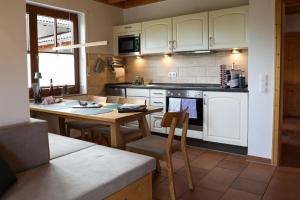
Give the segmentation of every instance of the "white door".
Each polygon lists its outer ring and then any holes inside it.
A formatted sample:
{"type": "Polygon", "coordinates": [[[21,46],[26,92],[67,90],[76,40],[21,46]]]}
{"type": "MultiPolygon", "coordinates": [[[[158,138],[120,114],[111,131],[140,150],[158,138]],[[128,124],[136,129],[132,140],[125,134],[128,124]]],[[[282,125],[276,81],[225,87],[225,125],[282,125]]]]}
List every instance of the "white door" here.
{"type": "Polygon", "coordinates": [[[174,47],[173,51],[176,52],[184,51],[207,50],[208,50],[208,12],[203,12],[205,13],[200,13],[182,16],[176,17],[173,18],[173,33],[174,47]]]}
{"type": "Polygon", "coordinates": [[[203,124],[204,140],[214,142],[234,145],[243,146],[247,146],[248,120],[248,93],[217,92],[204,92],[204,115],[203,124]]]}
{"type": "Polygon", "coordinates": [[[163,53],[168,53],[172,52],[172,20],[171,18],[167,18],[165,19],[155,20],[142,23],[142,31],[141,40],[142,54],[163,53]]]}
{"type": "Polygon", "coordinates": [[[219,10],[209,12],[209,45],[210,49],[216,49],[239,48],[248,48],[248,6],[243,6],[239,7],[219,10]]]}

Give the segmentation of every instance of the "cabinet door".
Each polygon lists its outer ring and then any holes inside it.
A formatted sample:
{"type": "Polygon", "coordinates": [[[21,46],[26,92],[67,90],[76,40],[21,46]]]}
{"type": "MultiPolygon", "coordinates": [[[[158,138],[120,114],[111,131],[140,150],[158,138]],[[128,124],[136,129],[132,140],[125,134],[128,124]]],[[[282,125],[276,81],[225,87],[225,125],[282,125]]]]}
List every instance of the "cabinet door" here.
{"type": "Polygon", "coordinates": [[[142,23],[142,34],[141,38],[142,44],[142,54],[161,53],[170,53],[172,50],[172,22],[171,18],[166,18],[168,19],[165,19],[150,21],[142,23]]]}
{"type": "Polygon", "coordinates": [[[182,16],[176,17],[173,18],[173,33],[174,47],[173,51],[175,52],[186,51],[203,50],[207,50],[208,48],[208,12],[203,12],[205,13],[200,13],[182,16]]]}
{"type": "Polygon", "coordinates": [[[204,119],[203,123],[204,135],[204,140],[214,142],[234,145],[243,146],[247,146],[248,119],[248,94],[246,93],[215,92],[204,92],[204,119]]]}
{"type": "Polygon", "coordinates": [[[151,115],[151,130],[152,132],[163,133],[165,134],[167,129],[166,128],[162,128],[161,125],[161,123],[163,116],[151,115]]]}
{"type": "Polygon", "coordinates": [[[215,49],[238,48],[248,48],[248,6],[243,6],[241,7],[231,8],[209,12],[209,45],[210,49],[215,49]]]}

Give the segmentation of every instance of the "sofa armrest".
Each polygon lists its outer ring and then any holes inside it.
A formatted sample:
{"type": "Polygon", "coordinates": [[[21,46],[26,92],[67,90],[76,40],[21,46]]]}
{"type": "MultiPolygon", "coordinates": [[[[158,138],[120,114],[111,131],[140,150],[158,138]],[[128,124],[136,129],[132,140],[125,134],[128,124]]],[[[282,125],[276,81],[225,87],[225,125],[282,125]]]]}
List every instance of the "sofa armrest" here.
{"type": "Polygon", "coordinates": [[[38,166],[44,164],[49,163],[50,157],[49,151],[48,130],[47,122],[45,121],[35,119],[31,119],[25,123],[2,127],[0,127],[0,157],[6,161],[9,165],[16,173],[24,171],[38,166]]]}

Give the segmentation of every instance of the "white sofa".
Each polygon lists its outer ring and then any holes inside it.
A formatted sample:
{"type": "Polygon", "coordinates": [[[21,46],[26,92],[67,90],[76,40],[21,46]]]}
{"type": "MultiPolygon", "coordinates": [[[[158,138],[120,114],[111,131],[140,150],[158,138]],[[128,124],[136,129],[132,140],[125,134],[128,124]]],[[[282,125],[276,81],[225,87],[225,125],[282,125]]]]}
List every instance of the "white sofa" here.
{"type": "MultiPolygon", "coordinates": [[[[76,199],[86,200],[107,199],[117,193],[125,189],[130,185],[147,176],[149,177],[155,168],[156,164],[153,158],[102,146],[53,134],[48,134],[47,129],[47,123],[44,121],[31,119],[30,122],[13,126],[5,127],[0,128],[0,157],[7,161],[9,165],[17,174],[18,180],[0,199],[11,200],[72,200],[76,199]]],[[[148,188],[149,195],[146,195],[147,199],[151,199],[151,188],[148,188]]]]}

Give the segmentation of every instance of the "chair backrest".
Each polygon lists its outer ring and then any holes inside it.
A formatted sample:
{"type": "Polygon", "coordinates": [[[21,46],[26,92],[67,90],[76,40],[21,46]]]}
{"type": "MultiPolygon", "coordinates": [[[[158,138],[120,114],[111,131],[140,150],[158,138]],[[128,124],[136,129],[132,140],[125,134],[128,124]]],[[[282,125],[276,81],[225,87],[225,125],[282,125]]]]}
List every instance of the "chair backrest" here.
{"type": "Polygon", "coordinates": [[[65,97],[63,98],[68,99],[75,100],[90,101],[94,101],[98,103],[100,102],[104,103],[107,102],[107,97],[100,96],[86,95],[75,95],[77,96],[73,95],[75,96],[65,97]]]}
{"type": "Polygon", "coordinates": [[[145,99],[138,99],[124,98],[122,97],[118,99],[118,104],[126,104],[124,103],[132,104],[141,105],[145,105],[146,101],[145,103],[145,99]]]}
{"type": "Polygon", "coordinates": [[[187,109],[184,110],[180,112],[168,112],[164,114],[161,124],[161,127],[169,128],[167,143],[165,149],[166,147],[166,152],[170,154],[172,151],[172,145],[174,138],[175,133],[175,129],[178,127],[182,128],[181,145],[186,145],[186,140],[188,125],[189,119],[189,115],[187,111],[187,109]]]}
{"type": "Polygon", "coordinates": [[[87,97],[87,101],[93,101],[99,103],[106,103],[107,101],[107,97],[99,96],[94,96],[90,95],[87,97]]]}

